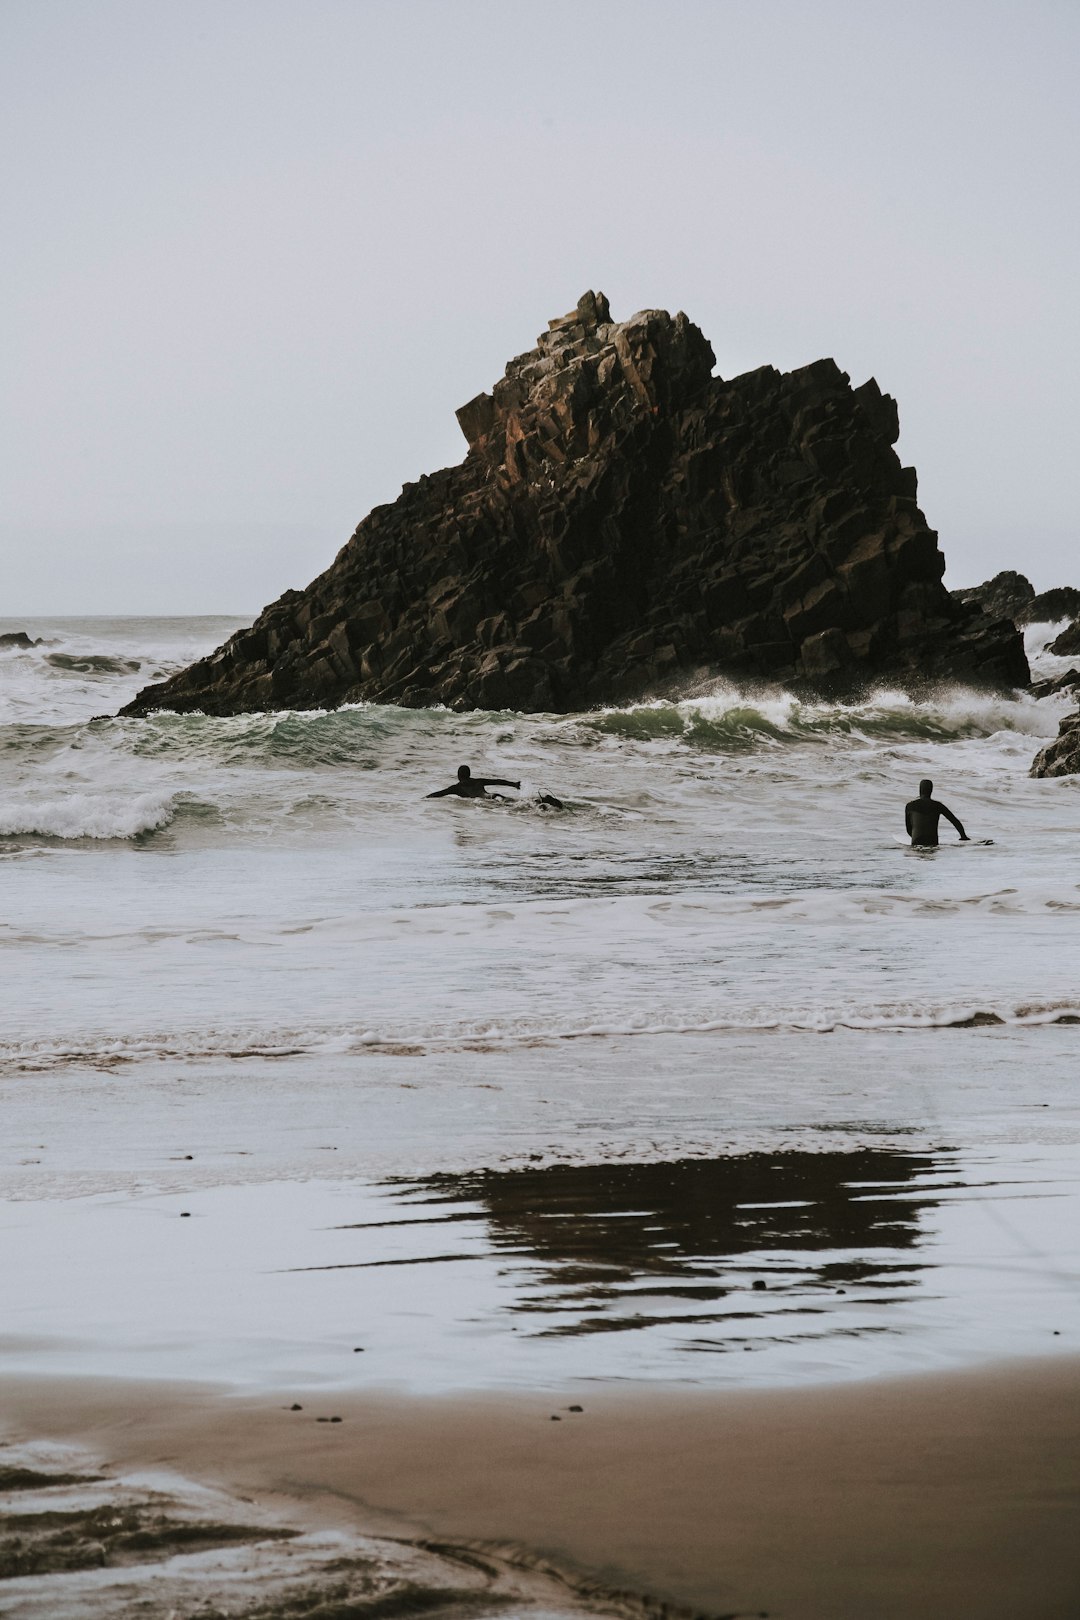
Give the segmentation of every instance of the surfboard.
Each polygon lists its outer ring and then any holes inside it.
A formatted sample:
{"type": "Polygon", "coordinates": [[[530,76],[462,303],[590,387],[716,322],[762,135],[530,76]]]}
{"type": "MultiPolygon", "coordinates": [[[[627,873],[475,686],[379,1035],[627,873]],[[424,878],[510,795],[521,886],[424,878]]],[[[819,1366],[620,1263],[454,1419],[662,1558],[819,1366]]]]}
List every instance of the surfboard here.
{"type": "Polygon", "coordinates": [[[989,838],[981,839],[969,839],[962,841],[958,839],[943,840],[939,845],[912,845],[908,835],[893,834],[894,843],[906,848],[922,849],[967,848],[994,846],[995,841],[989,838]]]}

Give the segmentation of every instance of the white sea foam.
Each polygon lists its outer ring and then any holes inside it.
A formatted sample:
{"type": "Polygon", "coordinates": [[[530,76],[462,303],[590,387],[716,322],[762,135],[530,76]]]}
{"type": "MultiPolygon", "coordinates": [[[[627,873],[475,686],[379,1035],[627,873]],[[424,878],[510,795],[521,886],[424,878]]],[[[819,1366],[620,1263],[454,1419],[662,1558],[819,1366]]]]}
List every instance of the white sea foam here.
{"type": "Polygon", "coordinates": [[[719,683],[707,694],[676,702],[660,701],[600,710],[588,723],[596,728],[632,740],[665,740],[687,742],[698,748],[741,749],[781,744],[842,741],[873,746],[883,741],[945,741],[1013,734],[1041,738],[1057,729],[1051,717],[1067,705],[1067,699],[1037,700],[1024,693],[1012,697],[960,687],[943,687],[935,695],[917,701],[904,691],[883,689],[858,702],[834,703],[807,700],[784,691],[744,693],[726,683],[719,683]]]}
{"type": "Polygon", "coordinates": [[[171,795],[149,794],[123,795],[74,792],[52,797],[40,797],[24,792],[4,796],[0,803],[0,837],[35,836],[68,840],[126,840],[165,827],[175,814],[175,800],[171,795]]]}
{"type": "MultiPolygon", "coordinates": [[[[815,1010],[790,1008],[752,1014],[674,1019],[644,1012],[575,1025],[517,1018],[496,1024],[465,1020],[422,1029],[415,1020],[398,1028],[236,1027],[194,1030],[151,1030],[123,1037],[86,1036],[69,1040],[0,1041],[0,1076],[86,1070],[109,1072],[176,1064],[220,1071],[220,1065],[248,1065],[299,1059],[329,1060],[450,1055],[513,1054],[613,1040],[674,1042],[687,1037],[833,1035],[843,1032],[919,1034],[945,1030],[1020,1031],[1080,1024],[1079,995],[1034,1003],[973,997],[934,1004],[833,1007],[815,1010]]],[[[423,1086],[423,1076],[410,1084],[423,1086]]],[[[1037,1062],[1038,1048],[1029,1049],[1037,1062]]]]}
{"type": "Polygon", "coordinates": [[[1061,672],[1074,661],[1049,652],[1049,646],[1072,621],[1066,619],[1058,621],[1048,621],[1032,623],[1024,627],[1024,638],[1025,652],[1034,678],[1044,678],[1061,672]]]}

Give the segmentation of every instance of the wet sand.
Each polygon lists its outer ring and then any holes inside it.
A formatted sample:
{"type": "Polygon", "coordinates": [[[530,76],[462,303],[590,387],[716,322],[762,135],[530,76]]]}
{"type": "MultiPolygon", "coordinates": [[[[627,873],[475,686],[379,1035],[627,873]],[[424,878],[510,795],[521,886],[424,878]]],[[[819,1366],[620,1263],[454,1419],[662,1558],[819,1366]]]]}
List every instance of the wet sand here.
{"type": "Polygon", "coordinates": [[[636,1385],[562,1397],[525,1392],[446,1397],[364,1393],[299,1395],[241,1396],[205,1386],[9,1378],[0,1387],[8,1437],[75,1441],[122,1468],[164,1467],[260,1502],[285,1502],[306,1521],[375,1534],[516,1545],[612,1588],[627,1588],[710,1614],[788,1615],[794,1620],[905,1620],[938,1615],[955,1620],[1072,1620],[1080,1599],[1080,1358],[1064,1357],[967,1371],[797,1389],[733,1393],[656,1391],[636,1385]]]}

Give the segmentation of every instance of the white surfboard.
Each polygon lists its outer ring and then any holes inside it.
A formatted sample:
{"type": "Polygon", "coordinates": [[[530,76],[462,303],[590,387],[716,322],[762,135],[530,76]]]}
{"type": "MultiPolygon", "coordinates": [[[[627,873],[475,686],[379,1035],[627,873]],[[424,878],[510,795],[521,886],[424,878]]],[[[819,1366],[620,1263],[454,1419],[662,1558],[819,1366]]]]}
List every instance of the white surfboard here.
{"type": "Polygon", "coordinates": [[[943,840],[939,845],[912,845],[909,835],[893,834],[894,842],[902,847],[922,849],[968,848],[993,846],[995,841],[989,838],[981,839],[970,839],[965,840],[953,839],[943,840]]]}

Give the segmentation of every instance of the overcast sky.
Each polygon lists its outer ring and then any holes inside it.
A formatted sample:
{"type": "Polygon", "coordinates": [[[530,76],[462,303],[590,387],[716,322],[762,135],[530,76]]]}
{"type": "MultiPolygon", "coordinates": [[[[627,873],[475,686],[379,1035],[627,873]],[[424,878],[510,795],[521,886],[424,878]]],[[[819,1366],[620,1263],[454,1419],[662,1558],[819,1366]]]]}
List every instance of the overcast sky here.
{"type": "Polygon", "coordinates": [[[921,505],[940,534],[953,585],[1019,566],[1041,587],[1080,580],[1076,482],[1080,410],[1079,7],[1074,0],[648,0],[3,0],[0,10],[0,108],[4,169],[3,360],[0,429],[0,612],[249,612],[322,570],[369,509],[465,451],[453,414],[590,286],[606,291],[617,319],[644,307],[683,308],[710,338],[725,377],[769,362],[785,370],[831,354],[858,384],[871,374],[900,401],[902,458],[919,468],[921,505]]]}

